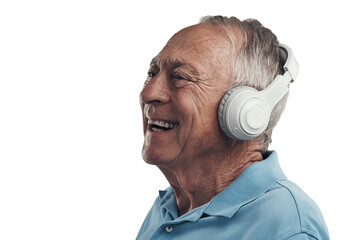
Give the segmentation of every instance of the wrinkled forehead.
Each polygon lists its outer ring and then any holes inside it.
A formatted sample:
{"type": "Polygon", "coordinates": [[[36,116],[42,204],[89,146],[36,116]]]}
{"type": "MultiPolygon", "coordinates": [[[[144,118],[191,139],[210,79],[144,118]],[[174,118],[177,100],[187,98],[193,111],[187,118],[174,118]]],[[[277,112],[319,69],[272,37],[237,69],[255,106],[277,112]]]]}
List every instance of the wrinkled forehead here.
{"type": "Polygon", "coordinates": [[[179,43],[184,47],[188,45],[208,43],[219,43],[223,41],[223,34],[218,31],[214,28],[208,25],[202,24],[198,24],[183,29],[176,33],[168,42],[166,46],[173,46],[179,44],[179,43]]]}
{"type": "Polygon", "coordinates": [[[198,24],[183,29],[178,32],[170,39],[162,50],[151,62],[160,66],[160,62],[175,61],[190,61],[194,62],[199,61],[204,64],[206,60],[217,60],[221,59],[227,61],[229,57],[232,57],[234,50],[231,42],[228,36],[222,30],[217,27],[214,27],[208,24],[198,24]]]}

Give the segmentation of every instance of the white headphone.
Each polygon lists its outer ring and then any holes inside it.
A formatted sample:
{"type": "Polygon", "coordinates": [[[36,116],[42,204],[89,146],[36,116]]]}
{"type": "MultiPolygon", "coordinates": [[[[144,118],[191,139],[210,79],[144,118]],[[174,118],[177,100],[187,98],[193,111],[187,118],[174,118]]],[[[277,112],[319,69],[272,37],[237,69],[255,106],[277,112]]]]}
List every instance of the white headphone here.
{"type": "Polygon", "coordinates": [[[293,82],[297,77],[299,69],[298,64],[290,48],[284,45],[280,44],[280,53],[281,61],[285,61],[283,68],[285,72],[283,75],[277,75],[268,87],[261,91],[251,87],[246,86],[238,87],[232,89],[226,93],[221,102],[218,111],[218,117],[221,128],[229,138],[240,140],[249,140],[260,135],[267,128],[269,121],[271,112],[274,107],[288,91],[289,87],[289,83],[293,82]]]}

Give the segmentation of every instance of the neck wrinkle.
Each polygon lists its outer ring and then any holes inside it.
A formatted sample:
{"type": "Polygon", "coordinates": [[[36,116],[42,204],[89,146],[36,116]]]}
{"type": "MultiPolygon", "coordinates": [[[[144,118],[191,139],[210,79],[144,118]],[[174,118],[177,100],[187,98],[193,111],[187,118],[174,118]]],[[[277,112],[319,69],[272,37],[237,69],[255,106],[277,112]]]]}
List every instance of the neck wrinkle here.
{"type": "Polygon", "coordinates": [[[261,152],[261,147],[256,144],[251,144],[255,142],[251,140],[244,142],[236,142],[234,149],[229,152],[230,153],[224,152],[214,154],[205,158],[201,157],[201,159],[192,159],[185,164],[178,164],[172,167],[158,166],[165,176],[173,189],[175,194],[178,211],[178,217],[192,210],[209,202],[214,197],[222,191],[229,185],[250,165],[263,159],[261,152]]]}

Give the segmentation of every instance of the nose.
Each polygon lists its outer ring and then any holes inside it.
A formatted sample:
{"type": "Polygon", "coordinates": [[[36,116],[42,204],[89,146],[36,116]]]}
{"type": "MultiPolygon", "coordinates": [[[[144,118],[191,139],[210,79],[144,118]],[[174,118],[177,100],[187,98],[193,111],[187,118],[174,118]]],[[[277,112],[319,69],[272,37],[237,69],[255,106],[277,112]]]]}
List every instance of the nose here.
{"type": "Polygon", "coordinates": [[[165,74],[158,73],[155,77],[154,77],[147,83],[145,85],[143,89],[140,94],[140,102],[141,104],[145,104],[160,105],[166,103],[170,100],[169,92],[169,88],[165,74]]]}

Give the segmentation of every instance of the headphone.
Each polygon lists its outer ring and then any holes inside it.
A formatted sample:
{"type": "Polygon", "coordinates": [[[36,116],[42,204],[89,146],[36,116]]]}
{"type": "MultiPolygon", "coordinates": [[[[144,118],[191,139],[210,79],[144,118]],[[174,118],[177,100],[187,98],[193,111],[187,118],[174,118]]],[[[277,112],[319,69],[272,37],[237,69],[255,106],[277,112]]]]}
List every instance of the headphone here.
{"type": "Polygon", "coordinates": [[[277,75],[270,85],[261,91],[258,90],[252,87],[244,86],[233,88],[224,95],[219,106],[218,113],[219,123],[221,128],[229,138],[243,141],[251,139],[260,135],[267,128],[272,110],[275,106],[289,90],[289,83],[293,82],[297,77],[299,70],[298,64],[291,50],[288,46],[279,44],[280,62],[284,63],[283,67],[284,71],[283,75],[277,75]]]}

